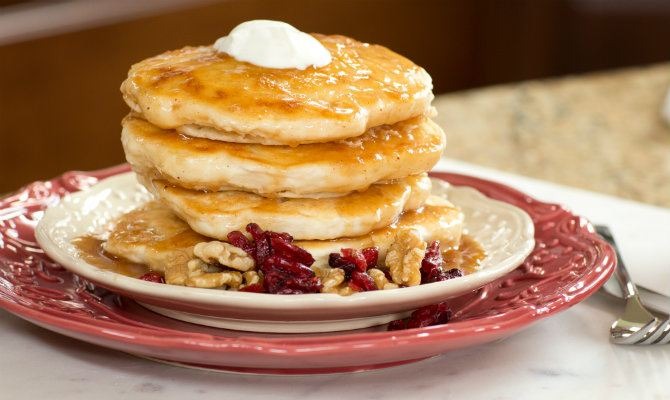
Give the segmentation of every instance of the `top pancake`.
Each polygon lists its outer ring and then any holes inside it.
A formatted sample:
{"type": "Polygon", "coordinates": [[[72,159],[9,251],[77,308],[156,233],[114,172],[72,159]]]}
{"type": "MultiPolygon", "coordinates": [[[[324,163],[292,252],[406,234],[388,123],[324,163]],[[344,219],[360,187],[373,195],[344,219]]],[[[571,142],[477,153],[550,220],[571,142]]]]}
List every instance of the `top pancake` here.
{"type": "Polygon", "coordinates": [[[290,145],[332,141],[361,135],[370,127],[398,122],[418,115],[430,113],[433,96],[431,79],[425,70],[403,57],[382,46],[362,43],[343,36],[314,35],[331,53],[333,62],[321,68],[293,69],[269,69],[239,61],[208,46],[190,47],[164,53],[133,65],[121,87],[125,100],[131,108],[152,123],[164,129],[179,128],[189,135],[233,142],[290,145]]]}

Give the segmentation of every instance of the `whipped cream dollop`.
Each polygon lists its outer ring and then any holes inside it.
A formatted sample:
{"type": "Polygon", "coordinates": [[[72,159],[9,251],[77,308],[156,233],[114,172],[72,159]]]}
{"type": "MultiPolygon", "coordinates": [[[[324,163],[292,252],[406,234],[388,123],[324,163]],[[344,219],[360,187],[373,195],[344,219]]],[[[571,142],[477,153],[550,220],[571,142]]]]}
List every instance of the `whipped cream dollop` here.
{"type": "Polygon", "coordinates": [[[216,50],[228,54],[237,60],[268,68],[285,69],[293,68],[303,70],[311,66],[318,68],[329,64],[332,60],[330,52],[314,37],[297,29],[289,24],[280,21],[264,20],[253,20],[239,24],[227,36],[219,38],[213,45],[216,50]]]}

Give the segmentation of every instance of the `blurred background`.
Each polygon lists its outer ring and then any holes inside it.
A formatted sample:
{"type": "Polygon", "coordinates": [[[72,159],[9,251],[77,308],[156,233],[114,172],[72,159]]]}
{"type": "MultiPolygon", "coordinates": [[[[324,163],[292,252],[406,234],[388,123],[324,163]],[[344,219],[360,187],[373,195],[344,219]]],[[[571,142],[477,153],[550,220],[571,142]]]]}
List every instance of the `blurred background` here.
{"type": "Polygon", "coordinates": [[[34,1],[0,0],[0,193],[10,191],[32,180],[48,178],[70,169],[96,169],[123,162],[124,158],[119,140],[121,119],[129,110],[120,97],[119,86],[132,63],[167,50],[189,45],[210,44],[240,22],[251,19],[274,19],[286,21],[307,32],[338,33],[387,46],[425,67],[433,77],[436,94],[457,91],[495,84],[667,61],[670,55],[667,40],[670,36],[670,0],[456,0],[440,1],[418,0],[240,0],[156,0],[148,1],[106,0],[34,1]]]}

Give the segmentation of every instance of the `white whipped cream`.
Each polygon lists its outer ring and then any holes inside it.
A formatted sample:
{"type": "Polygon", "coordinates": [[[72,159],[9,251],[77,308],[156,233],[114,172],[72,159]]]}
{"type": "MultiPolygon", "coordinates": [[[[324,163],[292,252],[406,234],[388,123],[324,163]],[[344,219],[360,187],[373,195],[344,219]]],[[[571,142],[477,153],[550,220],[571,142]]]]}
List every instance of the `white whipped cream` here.
{"type": "Polygon", "coordinates": [[[268,68],[286,69],[291,68],[303,70],[311,66],[318,68],[329,64],[332,60],[330,52],[314,37],[295,28],[289,24],[280,21],[264,20],[253,20],[239,24],[226,36],[220,38],[213,44],[216,50],[228,54],[237,60],[268,68]]]}

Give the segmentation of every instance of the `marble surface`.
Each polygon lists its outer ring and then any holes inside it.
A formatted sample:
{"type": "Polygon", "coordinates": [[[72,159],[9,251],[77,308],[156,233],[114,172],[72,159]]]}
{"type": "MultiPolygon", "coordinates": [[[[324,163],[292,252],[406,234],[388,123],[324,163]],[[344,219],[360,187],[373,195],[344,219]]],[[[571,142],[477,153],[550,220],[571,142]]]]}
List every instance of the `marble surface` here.
{"type": "Polygon", "coordinates": [[[490,167],[661,206],[670,207],[670,128],[660,116],[664,98],[670,85],[670,63],[647,67],[486,88],[437,97],[434,104],[439,114],[436,120],[446,130],[448,139],[447,156],[490,167]]]}
{"type": "Polygon", "coordinates": [[[185,369],[161,364],[87,344],[41,329],[0,310],[0,334],[2,338],[0,364],[0,399],[81,399],[116,400],[120,398],[173,400],[234,398],[249,400],[270,398],[275,399],[349,399],[466,398],[471,400],[486,399],[590,399],[617,398],[662,399],[670,398],[666,383],[670,368],[670,345],[660,348],[614,346],[607,341],[607,327],[620,307],[597,295],[563,313],[538,323],[510,338],[494,343],[453,352],[414,364],[383,370],[352,374],[286,377],[239,375],[185,369]]]}
{"type": "MultiPolygon", "coordinates": [[[[619,302],[599,294],[554,317],[539,322],[511,337],[491,344],[459,350],[426,361],[389,369],[353,374],[283,377],[228,374],[172,367],[70,339],[35,326],[0,310],[0,399],[155,399],[168,400],[237,398],[246,399],[405,399],[409,398],[526,399],[580,399],[609,398],[670,399],[667,378],[670,374],[670,347],[626,347],[609,344],[607,327],[622,310],[619,302]]],[[[437,98],[441,121],[450,132],[448,155],[489,166],[666,206],[670,205],[670,132],[657,121],[662,88],[670,83],[670,65],[637,70],[477,90],[437,98]],[[603,151],[593,151],[594,144],[603,151]],[[626,111],[631,106],[637,113],[626,111]]],[[[657,250],[667,248],[666,238],[632,230],[629,224],[616,226],[615,210],[609,216],[601,210],[601,221],[614,224],[634,277],[648,265],[649,258],[662,259],[657,250]],[[644,241],[647,247],[634,245],[647,236],[655,240],[644,241]]],[[[659,213],[658,224],[651,232],[666,232],[668,210],[645,208],[659,213]]],[[[580,209],[576,195],[562,197],[552,192],[552,199],[580,209]]],[[[597,207],[602,199],[593,197],[591,207],[597,207]]],[[[503,183],[514,184],[509,175],[503,177],[503,183]]]]}

